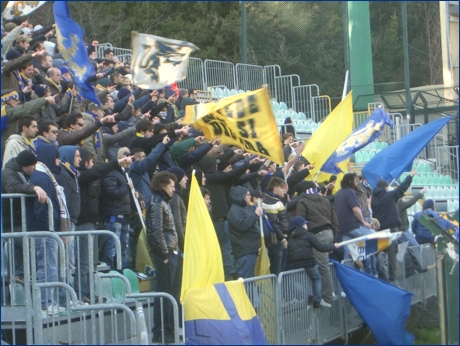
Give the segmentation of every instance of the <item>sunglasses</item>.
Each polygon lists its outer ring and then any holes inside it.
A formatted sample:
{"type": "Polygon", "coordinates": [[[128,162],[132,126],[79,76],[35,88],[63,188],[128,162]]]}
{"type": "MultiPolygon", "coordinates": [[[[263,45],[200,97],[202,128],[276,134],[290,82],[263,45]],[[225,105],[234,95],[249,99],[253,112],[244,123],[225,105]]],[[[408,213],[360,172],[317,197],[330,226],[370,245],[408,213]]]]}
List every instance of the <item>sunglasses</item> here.
{"type": "Polygon", "coordinates": [[[75,124],[83,127],[84,125],[84,123],[77,123],[75,124]]]}
{"type": "Polygon", "coordinates": [[[57,134],[59,132],[56,130],[51,130],[53,131],[48,131],[54,134],[57,134]]]}
{"type": "Polygon", "coordinates": [[[127,152],[123,153],[123,156],[128,157],[130,156],[130,152],[127,152]]]}

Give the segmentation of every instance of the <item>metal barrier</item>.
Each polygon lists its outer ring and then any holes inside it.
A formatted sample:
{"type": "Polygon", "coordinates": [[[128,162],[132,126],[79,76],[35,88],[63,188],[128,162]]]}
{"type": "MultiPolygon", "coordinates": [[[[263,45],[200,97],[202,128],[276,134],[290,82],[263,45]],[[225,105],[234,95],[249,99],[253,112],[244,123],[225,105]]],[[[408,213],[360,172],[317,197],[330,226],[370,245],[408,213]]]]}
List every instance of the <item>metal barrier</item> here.
{"type": "Polygon", "coordinates": [[[280,273],[278,277],[278,282],[280,290],[280,315],[281,321],[280,325],[281,333],[281,339],[283,344],[309,344],[317,339],[316,331],[313,322],[313,307],[308,301],[312,291],[311,284],[305,269],[298,269],[280,273]]]}
{"type": "Polygon", "coordinates": [[[318,344],[324,344],[329,342],[338,338],[346,339],[344,326],[343,313],[344,298],[341,295],[341,291],[339,288],[335,267],[333,263],[329,263],[330,272],[332,277],[333,289],[333,300],[331,308],[325,308],[315,309],[315,320],[317,340],[316,340],[318,344]]]}
{"type": "Polygon", "coordinates": [[[311,119],[316,122],[315,115],[315,107],[313,103],[313,97],[319,96],[319,89],[318,85],[314,84],[308,85],[300,85],[300,79],[295,87],[291,81],[293,103],[292,108],[297,112],[302,112],[306,114],[307,119],[311,119]]]}
{"type": "Polygon", "coordinates": [[[278,282],[276,277],[274,274],[265,276],[251,278],[243,280],[247,295],[253,306],[261,323],[266,338],[269,344],[275,345],[281,343],[279,325],[280,325],[279,310],[279,291],[278,282]]]}
{"type": "MultiPolygon", "coordinates": [[[[342,301],[343,310],[344,330],[344,337],[346,341],[349,333],[361,328],[363,324],[363,320],[355,309],[349,301],[345,295],[339,281],[336,281],[336,284],[338,287],[342,301]]],[[[342,264],[356,269],[354,263],[352,259],[342,260],[342,264]]]]}
{"type": "Polygon", "coordinates": [[[137,343],[141,345],[148,345],[149,343],[148,333],[146,324],[145,319],[144,310],[142,305],[138,300],[136,303],[136,324],[138,328],[137,330],[138,338],[137,343]]]}
{"type": "Polygon", "coordinates": [[[104,50],[109,48],[112,49],[113,49],[113,47],[111,43],[102,43],[96,46],[96,48],[97,58],[100,59],[104,58],[104,53],[103,55],[104,50]]]}
{"type": "Polygon", "coordinates": [[[288,109],[293,109],[296,101],[295,94],[293,91],[295,86],[300,86],[300,77],[295,74],[290,75],[275,76],[275,82],[278,102],[284,102],[287,106],[288,109]]]}
{"type": "MultiPolygon", "coordinates": [[[[423,302],[425,306],[428,298],[435,296],[437,296],[436,273],[436,269],[431,269],[426,272],[421,274],[423,283],[423,302]]],[[[424,244],[420,246],[421,264],[423,268],[426,268],[435,265],[436,259],[434,246],[431,244],[424,244]]]]}
{"type": "Polygon", "coordinates": [[[121,55],[118,55],[117,57],[120,61],[122,63],[131,63],[132,55],[133,54],[125,54],[121,55]]]}
{"type": "Polygon", "coordinates": [[[233,89],[236,88],[236,85],[234,67],[233,63],[229,62],[220,61],[208,59],[204,61],[204,77],[205,75],[204,84],[204,90],[207,90],[208,87],[212,87],[221,85],[225,86],[229,89],[233,89]]]}
{"type": "Polygon", "coordinates": [[[331,101],[329,96],[314,96],[311,101],[312,107],[312,120],[316,122],[320,122],[324,120],[331,112],[331,101]]]}
{"type": "Polygon", "coordinates": [[[269,95],[270,93],[270,98],[274,99],[278,99],[278,95],[277,88],[275,78],[279,76],[281,76],[281,67],[278,65],[271,65],[267,66],[264,66],[264,84],[268,85],[269,95]]]}
{"type": "Polygon", "coordinates": [[[454,146],[445,146],[437,147],[436,159],[436,170],[438,173],[450,175],[454,181],[459,182],[460,180],[458,166],[459,149],[458,145],[454,146]]]}
{"type": "Polygon", "coordinates": [[[236,85],[238,89],[246,91],[251,90],[256,90],[262,88],[264,81],[264,68],[261,66],[238,63],[235,66],[236,85]]]}
{"type": "Polygon", "coordinates": [[[178,82],[177,84],[179,88],[188,89],[206,90],[205,84],[204,69],[204,65],[202,59],[189,57],[188,60],[188,64],[186,78],[183,80],[178,82]]]}

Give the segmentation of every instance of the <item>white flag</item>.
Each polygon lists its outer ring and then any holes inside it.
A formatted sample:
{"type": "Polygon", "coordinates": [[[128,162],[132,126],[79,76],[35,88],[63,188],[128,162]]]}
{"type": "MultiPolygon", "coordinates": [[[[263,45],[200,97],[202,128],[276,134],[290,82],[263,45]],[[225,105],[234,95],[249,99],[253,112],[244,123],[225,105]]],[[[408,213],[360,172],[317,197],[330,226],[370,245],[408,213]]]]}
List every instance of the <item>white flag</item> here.
{"type": "Polygon", "coordinates": [[[45,3],[47,1],[9,1],[5,9],[2,14],[2,17],[7,20],[11,20],[18,17],[25,16],[29,14],[34,11],[45,3]]]}
{"type": "Polygon", "coordinates": [[[191,43],[187,42],[164,38],[157,36],[132,32],[132,40],[133,54],[132,59],[133,79],[135,84],[140,87],[146,89],[155,89],[170,85],[185,78],[188,64],[188,58],[191,52],[200,49],[191,43]]]}

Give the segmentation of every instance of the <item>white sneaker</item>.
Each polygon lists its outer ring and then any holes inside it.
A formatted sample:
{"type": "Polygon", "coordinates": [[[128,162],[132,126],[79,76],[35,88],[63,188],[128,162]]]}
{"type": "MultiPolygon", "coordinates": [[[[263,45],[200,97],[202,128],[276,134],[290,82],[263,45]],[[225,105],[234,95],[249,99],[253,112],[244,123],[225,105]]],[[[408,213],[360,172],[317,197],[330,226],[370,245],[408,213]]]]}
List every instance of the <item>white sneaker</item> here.
{"type": "Polygon", "coordinates": [[[83,306],[87,306],[90,305],[86,302],[83,302],[79,300],[77,300],[75,304],[73,304],[72,300],[70,305],[73,307],[83,306]]]}
{"type": "Polygon", "coordinates": [[[341,293],[341,297],[344,298],[346,298],[346,296],[345,292],[342,291],[341,293]]]}
{"type": "Polygon", "coordinates": [[[331,308],[331,304],[328,303],[321,299],[320,304],[320,305],[324,307],[331,308]]]}

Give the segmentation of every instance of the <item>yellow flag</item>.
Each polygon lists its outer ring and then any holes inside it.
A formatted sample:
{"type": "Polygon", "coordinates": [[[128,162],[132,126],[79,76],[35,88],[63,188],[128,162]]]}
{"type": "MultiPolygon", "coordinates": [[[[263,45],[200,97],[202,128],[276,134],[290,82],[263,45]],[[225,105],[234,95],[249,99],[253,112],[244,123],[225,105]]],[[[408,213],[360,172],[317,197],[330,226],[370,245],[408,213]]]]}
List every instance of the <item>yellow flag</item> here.
{"type": "MultiPolygon", "coordinates": [[[[330,114],[318,129],[308,141],[302,154],[310,163],[314,164],[315,168],[310,171],[310,177],[314,177],[337,148],[352,132],[353,128],[352,92],[350,91],[346,98],[340,102],[340,103],[330,114]]],[[[328,173],[320,173],[316,179],[316,181],[323,181],[332,175],[328,173]]]]}
{"type": "Polygon", "coordinates": [[[224,274],[222,258],[220,247],[211,218],[207,209],[195,176],[192,174],[191,187],[185,234],[185,242],[182,281],[180,301],[183,302],[187,290],[214,284],[224,282],[224,274]]]}
{"type": "Polygon", "coordinates": [[[136,263],[136,270],[147,275],[149,271],[154,268],[153,262],[150,255],[148,247],[146,232],[146,228],[144,226],[140,233],[137,244],[136,263]],[[149,266],[150,270],[146,270],[149,266]]]}
{"type": "Polygon", "coordinates": [[[260,276],[269,275],[270,273],[270,262],[264,240],[264,237],[261,237],[261,246],[258,251],[258,257],[255,266],[254,272],[254,276],[260,276]]]}
{"type": "Polygon", "coordinates": [[[284,159],[282,146],[276,122],[269,101],[268,93],[266,89],[260,89],[258,90],[225,98],[215,103],[211,103],[187,106],[183,123],[188,124],[193,124],[196,128],[201,129],[208,140],[216,137],[220,137],[222,142],[230,145],[234,145],[244,149],[248,152],[265,157],[281,165],[284,165],[284,159]]]}

